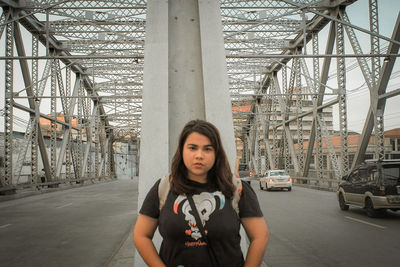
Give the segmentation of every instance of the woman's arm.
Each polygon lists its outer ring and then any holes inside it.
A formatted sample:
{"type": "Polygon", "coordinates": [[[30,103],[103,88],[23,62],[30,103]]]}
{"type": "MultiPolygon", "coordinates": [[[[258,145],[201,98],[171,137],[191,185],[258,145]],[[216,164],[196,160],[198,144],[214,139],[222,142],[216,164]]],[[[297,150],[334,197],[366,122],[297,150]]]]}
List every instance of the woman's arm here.
{"type": "Polygon", "coordinates": [[[153,242],[152,241],[153,236],[157,228],[158,224],[158,220],[141,214],[139,214],[134,228],[133,234],[133,238],[136,248],[148,266],[155,267],[165,267],[165,265],[162,261],[158,254],[153,242]]]}
{"type": "Polygon", "coordinates": [[[262,262],[265,251],[269,238],[269,233],[267,225],[263,217],[251,217],[247,218],[242,218],[241,221],[243,226],[250,241],[250,243],[247,254],[245,262],[245,267],[260,266],[262,262]]]}

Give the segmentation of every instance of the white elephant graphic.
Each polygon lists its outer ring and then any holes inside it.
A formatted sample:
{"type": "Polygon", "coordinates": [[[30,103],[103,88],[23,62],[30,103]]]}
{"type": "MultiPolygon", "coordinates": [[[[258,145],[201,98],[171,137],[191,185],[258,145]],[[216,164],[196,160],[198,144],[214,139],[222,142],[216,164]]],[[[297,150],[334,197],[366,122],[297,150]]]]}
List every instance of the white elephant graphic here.
{"type": "MultiPolygon", "coordinates": [[[[219,198],[219,205],[218,209],[222,209],[225,204],[225,196],[219,191],[213,192],[215,193],[203,192],[198,195],[193,195],[193,200],[199,213],[200,218],[203,226],[204,227],[210,216],[217,208],[217,198],[219,198]]],[[[190,230],[186,230],[186,234],[190,235],[193,239],[198,240],[202,236],[196,223],[195,217],[191,214],[191,207],[185,195],[181,195],[177,197],[174,203],[173,210],[176,215],[180,211],[178,211],[180,203],[183,202],[181,210],[184,215],[185,215],[185,219],[188,223],[190,230]]],[[[207,230],[204,231],[207,233],[207,230]]]]}

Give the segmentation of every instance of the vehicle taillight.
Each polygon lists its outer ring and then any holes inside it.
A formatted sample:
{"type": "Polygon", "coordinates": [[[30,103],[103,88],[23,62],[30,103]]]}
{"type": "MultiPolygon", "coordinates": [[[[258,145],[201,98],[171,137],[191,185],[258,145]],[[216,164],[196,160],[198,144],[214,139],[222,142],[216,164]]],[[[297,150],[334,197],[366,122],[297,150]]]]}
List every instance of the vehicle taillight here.
{"type": "Polygon", "coordinates": [[[385,195],[386,194],[385,189],[385,187],[384,186],[380,186],[379,194],[381,195],[385,195]]]}
{"type": "Polygon", "coordinates": [[[270,182],[274,182],[274,179],[273,178],[269,178],[268,181],[270,182]]]}

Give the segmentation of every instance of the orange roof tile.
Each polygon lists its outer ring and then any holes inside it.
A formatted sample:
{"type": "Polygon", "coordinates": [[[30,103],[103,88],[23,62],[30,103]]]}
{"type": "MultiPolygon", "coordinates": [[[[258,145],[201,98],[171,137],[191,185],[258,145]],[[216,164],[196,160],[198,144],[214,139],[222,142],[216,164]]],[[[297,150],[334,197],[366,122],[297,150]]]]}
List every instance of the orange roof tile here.
{"type": "MultiPolygon", "coordinates": [[[[358,134],[354,134],[356,135],[349,135],[348,138],[348,145],[351,146],[357,146],[360,138],[360,135],[358,134]]],[[[340,136],[331,136],[332,144],[334,147],[339,146],[341,146],[340,136]]],[[[305,149],[309,147],[308,146],[309,142],[307,141],[304,142],[304,147],[305,149]]],[[[326,148],[326,145],[325,138],[323,138],[323,147],[326,148]]],[[[297,149],[298,145],[299,144],[295,144],[295,148],[297,149]]],[[[316,142],[314,145],[315,148],[316,144],[316,142]]]]}
{"type": "Polygon", "coordinates": [[[390,129],[392,130],[385,131],[385,137],[392,138],[400,138],[400,128],[396,128],[394,129],[390,129]]]}

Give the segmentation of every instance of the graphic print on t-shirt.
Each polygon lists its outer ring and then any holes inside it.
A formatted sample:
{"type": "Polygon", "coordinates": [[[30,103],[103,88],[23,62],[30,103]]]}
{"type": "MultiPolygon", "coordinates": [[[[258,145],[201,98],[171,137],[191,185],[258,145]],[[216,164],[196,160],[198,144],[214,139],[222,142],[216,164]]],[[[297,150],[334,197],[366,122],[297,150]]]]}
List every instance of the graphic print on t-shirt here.
{"type": "MultiPolygon", "coordinates": [[[[216,210],[220,210],[224,207],[225,203],[225,196],[219,191],[217,191],[212,193],[208,192],[203,192],[198,195],[193,195],[193,199],[199,214],[202,224],[205,229],[205,233],[207,234],[207,230],[206,223],[209,219],[211,214],[216,210]]],[[[179,195],[176,199],[173,206],[173,210],[176,215],[181,211],[185,215],[185,219],[188,223],[189,228],[185,232],[186,235],[190,236],[197,241],[202,236],[200,231],[196,223],[195,217],[192,214],[192,210],[188,200],[185,195],[179,195]],[[179,209],[180,203],[183,203],[180,210],[179,209]]],[[[196,243],[198,245],[202,245],[204,244],[196,243]]]]}

